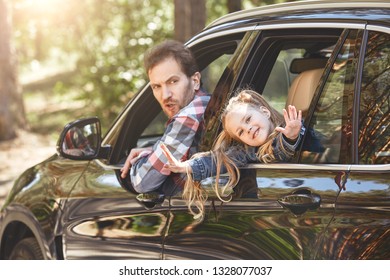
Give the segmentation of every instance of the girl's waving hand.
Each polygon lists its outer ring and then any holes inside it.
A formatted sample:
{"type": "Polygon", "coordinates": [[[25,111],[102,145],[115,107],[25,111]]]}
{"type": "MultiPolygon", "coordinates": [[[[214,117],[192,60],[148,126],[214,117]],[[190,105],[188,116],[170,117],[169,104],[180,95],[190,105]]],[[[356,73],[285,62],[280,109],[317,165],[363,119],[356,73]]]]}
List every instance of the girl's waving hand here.
{"type": "Polygon", "coordinates": [[[285,121],[285,127],[277,127],[274,129],[280,132],[286,137],[291,140],[295,140],[298,136],[301,129],[302,123],[302,113],[300,109],[297,113],[296,107],[292,105],[288,105],[288,113],[286,109],[283,109],[283,114],[285,121]]]}
{"type": "Polygon", "coordinates": [[[188,168],[190,168],[189,164],[188,164],[185,162],[181,162],[176,159],[169,150],[163,142],[160,142],[160,146],[162,149],[164,154],[167,158],[168,162],[165,165],[166,168],[175,173],[186,173],[188,168]]]}

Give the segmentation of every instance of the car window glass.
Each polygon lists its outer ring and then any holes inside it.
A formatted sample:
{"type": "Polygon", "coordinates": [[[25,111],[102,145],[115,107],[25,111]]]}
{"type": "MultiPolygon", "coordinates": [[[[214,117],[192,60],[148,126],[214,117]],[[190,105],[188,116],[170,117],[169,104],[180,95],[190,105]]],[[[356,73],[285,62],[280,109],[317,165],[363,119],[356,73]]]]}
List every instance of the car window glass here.
{"type": "Polygon", "coordinates": [[[202,86],[207,92],[212,93],[214,90],[224,70],[228,64],[232,56],[232,54],[226,54],[222,53],[222,55],[215,60],[206,68],[202,71],[201,70],[202,82],[202,86]]]}
{"type": "Polygon", "coordinates": [[[389,126],[390,118],[390,58],[390,35],[373,31],[369,33],[364,62],[361,89],[359,127],[359,164],[386,164],[390,163],[390,130],[389,126]]]}
{"type": "Polygon", "coordinates": [[[298,75],[295,73],[291,73],[290,68],[291,62],[295,59],[299,58],[303,58],[305,54],[305,50],[301,48],[291,48],[293,49],[281,50],[274,64],[268,79],[265,87],[263,91],[263,95],[266,99],[277,111],[282,112],[283,108],[285,108],[285,104],[287,97],[289,88],[293,79],[298,75]]]}
{"type": "MultiPolygon", "coordinates": [[[[241,87],[249,86],[263,95],[270,105],[280,112],[286,107],[286,103],[290,98],[290,92],[296,78],[304,72],[316,69],[324,69],[336,43],[342,33],[342,29],[309,29],[264,30],[260,32],[257,43],[252,54],[252,61],[246,70],[246,74],[243,78],[241,87]]],[[[306,108],[311,100],[312,95],[306,95],[304,105],[306,108]]],[[[295,101],[299,101],[304,93],[300,93],[295,101]]],[[[294,101],[293,105],[299,107],[294,101]]]]}
{"type": "Polygon", "coordinates": [[[351,123],[354,86],[355,75],[361,36],[359,31],[351,31],[342,46],[333,64],[330,72],[310,122],[303,146],[303,150],[300,161],[304,163],[346,163],[350,161],[351,133],[352,127],[351,123]]]}

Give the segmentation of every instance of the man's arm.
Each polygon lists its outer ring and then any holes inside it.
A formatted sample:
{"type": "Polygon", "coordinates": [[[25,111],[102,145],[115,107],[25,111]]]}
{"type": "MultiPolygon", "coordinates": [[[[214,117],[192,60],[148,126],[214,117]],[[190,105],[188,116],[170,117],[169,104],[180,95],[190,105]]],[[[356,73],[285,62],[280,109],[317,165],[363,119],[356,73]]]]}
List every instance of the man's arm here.
{"type": "MultiPolygon", "coordinates": [[[[157,142],[153,147],[152,152],[147,155],[145,154],[139,156],[131,167],[130,172],[130,179],[134,188],[138,192],[143,193],[152,191],[158,189],[170,174],[170,170],[164,166],[166,164],[167,160],[162,149],[157,142]]],[[[199,127],[199,121],[191,116],[186,116],[183,114],[178,116],[168,124],[166,131],[161,140],[169,149],[177,160],[185,160],[189,149],[193,143],[196,132],[199,127]]]]}
{"type": "Polygon", "coordinates": [[[147,147],[149,148],[135,148],[131,150],[125,162],[123,167],[121,169],[121,177],[124,179],[128,175],[130,167],[139,159],[139,157],[147,155],[151,153],[152,151],[152,147],[147,147]]]}

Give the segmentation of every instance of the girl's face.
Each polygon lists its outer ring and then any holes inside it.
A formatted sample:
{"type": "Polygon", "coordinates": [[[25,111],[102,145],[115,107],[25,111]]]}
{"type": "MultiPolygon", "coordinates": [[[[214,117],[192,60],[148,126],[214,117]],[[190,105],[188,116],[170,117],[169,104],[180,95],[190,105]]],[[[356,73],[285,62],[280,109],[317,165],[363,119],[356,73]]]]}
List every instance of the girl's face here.
{"type": "Polygon", "coordinates": [[[264,107],[258,108],[254,108],[247,104],[239,104],[234,106],[232,110],[226,114],[225,121],[225,128],[229,134],[233,136],[233,138],[238,139],[244,143],[250,146],[258,147],[265,143],[267,138],[274,128],[270,120],[270,111],[264,107]]]}

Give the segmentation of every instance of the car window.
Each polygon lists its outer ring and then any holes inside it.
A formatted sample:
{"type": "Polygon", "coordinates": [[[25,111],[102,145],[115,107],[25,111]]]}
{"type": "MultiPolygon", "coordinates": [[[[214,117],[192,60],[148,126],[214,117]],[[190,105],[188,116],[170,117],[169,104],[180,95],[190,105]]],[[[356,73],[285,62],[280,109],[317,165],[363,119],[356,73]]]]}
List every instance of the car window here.
{"type": "Polygon", "coordinates": [[[353,110],[352,109],[356,66],[358,61],[361,36],[361,32],[355,31],[350,31],[337,56],[333,64],[310,122],[308,131],[303,144],[303,151],[301,155],[301,162],[306,163],[349,163],[351,160],[351,141],[352,125],[351,123],[353,110]],[[316,146],[314,152],[312,146],[316,146]]]}
{"type": "MultiPolygon", "coordinates": [[[[162,135],[165,130],[166,118],[160,106],[154,97],[151,88],[147,85],[136,97],[132,99],[118,118],[115,124],[110,130],[108,134],[103,141],[103,145],[110,145],[112,149],[109,160],[109,164],[116,164],[128,156],[130,150],[136,147],[148,147],[153,145],[162,135]]],[[[211,95],[214,96],[214,89],[218,81],[225,71],[231,59],[235,54],[242,43],[244,37],[247,33],[242,31],[237,33],[215,36],[211,38],[194,41],[189,46],[195,57],[202,75],[202,87],[208,90],[211,95]]]]}
{"type": "Polygon", "coordinates": [[[273,66],[265,87],[263,91],[263,95],[266,99],[277,111],[281,112],[285,105],[288,93],[290,87],[292,82],[297,75],[297,73],[291,73],[290,68],[291,64],[294,59],[303,58],[306,52],[304,48],[293,48],[289,49],[284,49],[280,51],[276,60],[273,66]]]}
{"type": "MultiPolygon", "coordinates": [[[[291,88],[296,78],[302,73],[309,70],[324,68],[337,41],[342,31],[341,29],[291,29],[287,30],[272,30],[262,31],[259,36],[258,42],[259,44],[252,54],[252,64],[247,67],[247,75],[243,79],[241,87],[248,86],[261,93],[270,104],[272,106],[280,112],[285,108],[291,88]]],[[[300,96],[297,100],[302,98],[300,96]]]]}
{"type": "Polygon", "coordinates": [[[369,33],[365,55],[363,70],[361,89],[359,124],[359,164],[386,164],[390,163],[390,130],[389,126],[390,118],[390,58],[390,35],[388,34],[371,31],[369,33]]]}
{"type": "Polygon", "coordinates": [[[233,55],[229,52],[230,53],[223,53],[216,59],[209,64],[208,67],[201,71],[202,81],[202,86],[207,92],[212,93],[214,90],[224,70],[228,64],[232,56],[233,55]]]}

